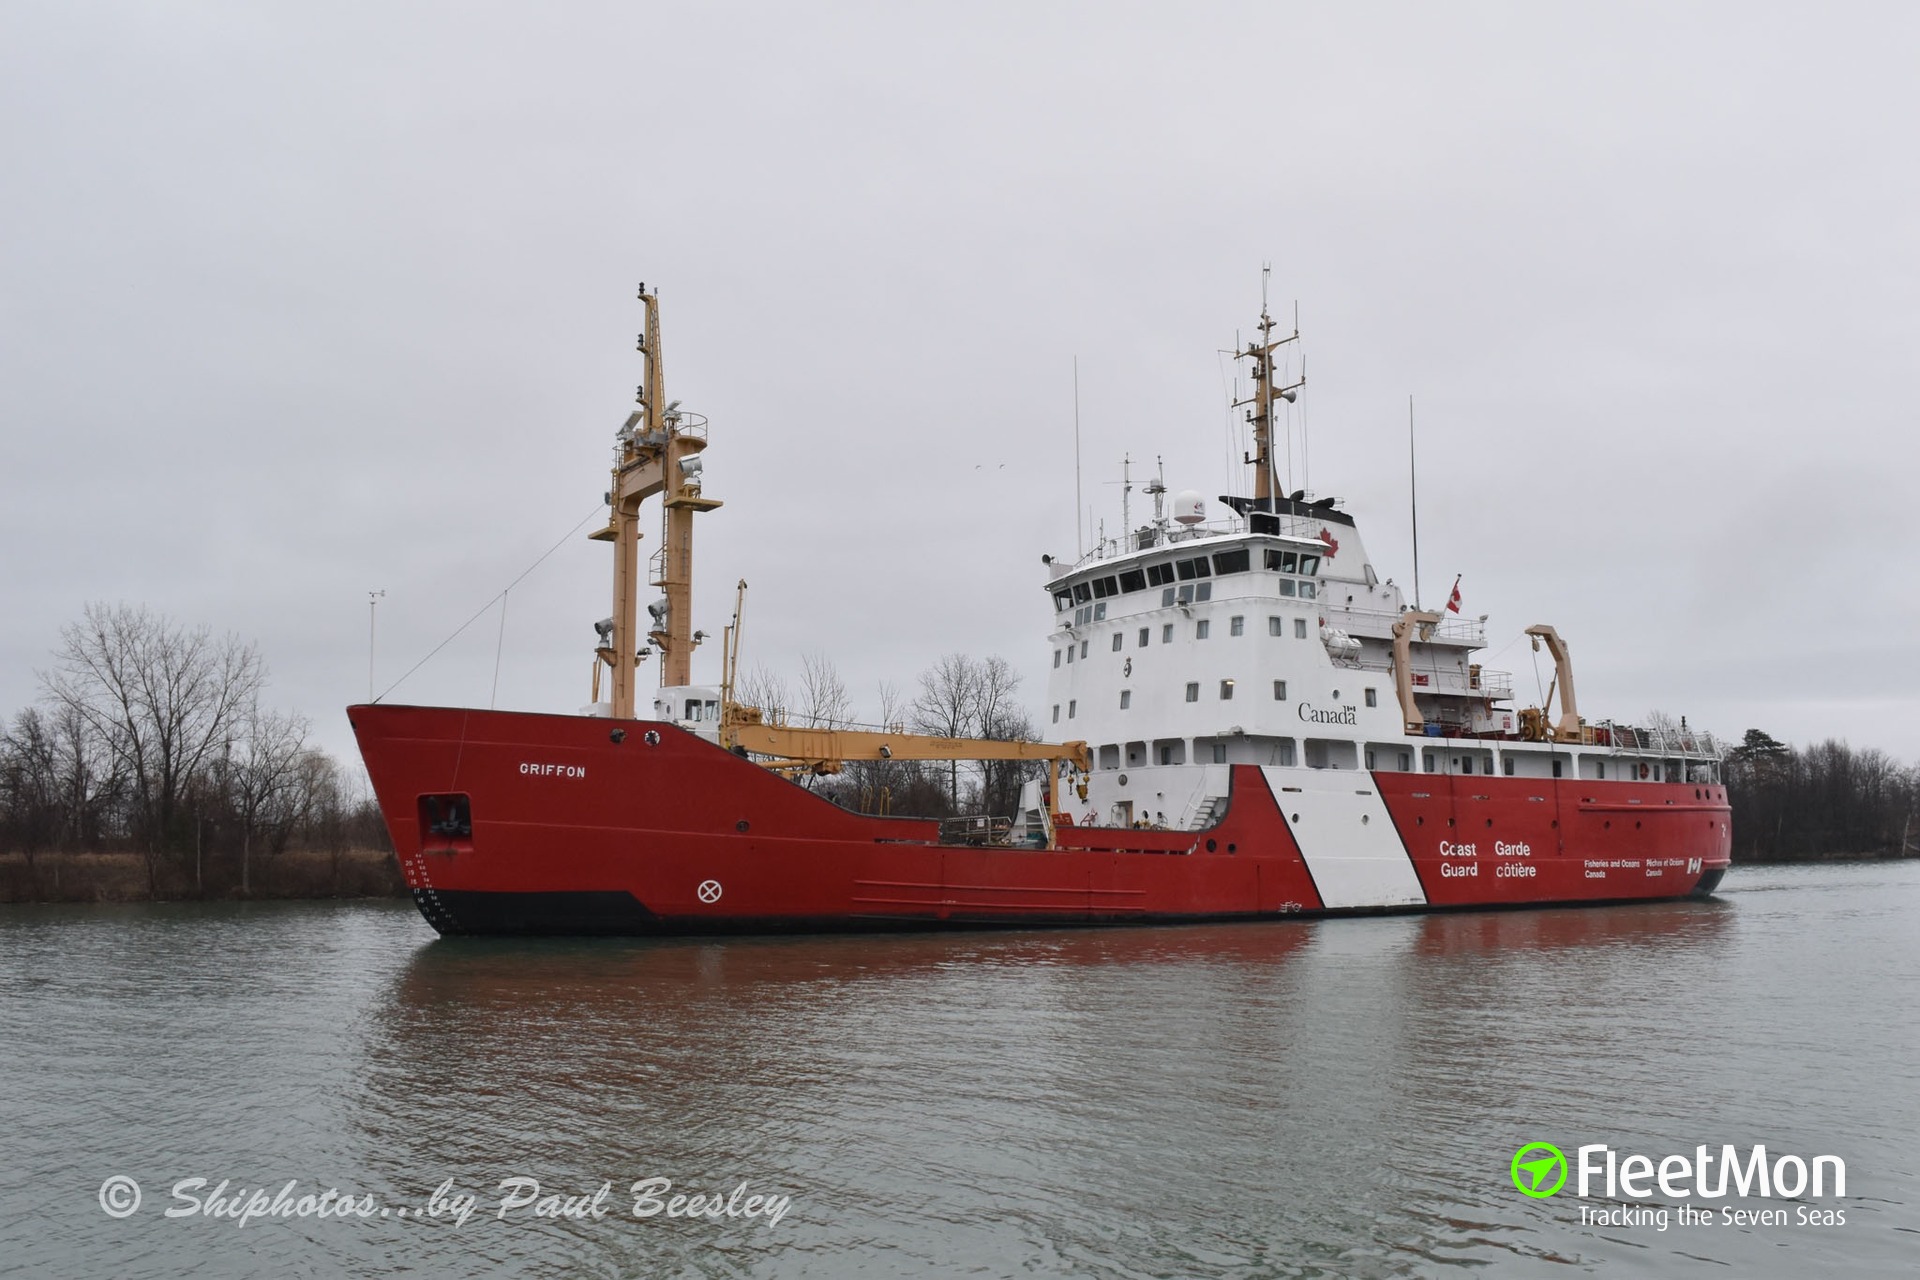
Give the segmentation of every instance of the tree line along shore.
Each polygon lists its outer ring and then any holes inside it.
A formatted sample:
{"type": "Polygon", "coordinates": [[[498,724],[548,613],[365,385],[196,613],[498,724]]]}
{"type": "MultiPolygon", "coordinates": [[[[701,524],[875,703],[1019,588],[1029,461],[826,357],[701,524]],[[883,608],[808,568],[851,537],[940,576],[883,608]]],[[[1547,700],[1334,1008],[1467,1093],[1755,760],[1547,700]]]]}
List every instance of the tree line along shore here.
{"type": "MultiPolygon", "coordinates": [[[[265,704],[266,667],[255,644],[178,624],[143,607],[92,605],[61,633],[50,667],[40,673],[41,701],[0,723],[0,902],[399,896],[405,893],[381,816],[361,773],[312,746],[308,721],[265,704]]],[[[1755,728],[1725,761],[1736,864],[1908,856],[1919,850],[1920,769],[1834,740],[1796,749],[1755,728]]],[[[928,762],[850,761],[840,773],[799,778],[796,782],[852,810],[941,818],[974,813],[1010,814],[1035,767],[1030,761],[928,762]]],[[[951,737],[1033,739],[1037,731],[1017,699],[1019,677],[1004,659],[951,654],[926,669],[910,696],[882,682],[874,724],[951,737]]],[[[776,721],[819,727],[860,728],[846,684],[825,657],[805,655],[793,682],[759,667],[743,680],[737,696],[776,721]]]]}

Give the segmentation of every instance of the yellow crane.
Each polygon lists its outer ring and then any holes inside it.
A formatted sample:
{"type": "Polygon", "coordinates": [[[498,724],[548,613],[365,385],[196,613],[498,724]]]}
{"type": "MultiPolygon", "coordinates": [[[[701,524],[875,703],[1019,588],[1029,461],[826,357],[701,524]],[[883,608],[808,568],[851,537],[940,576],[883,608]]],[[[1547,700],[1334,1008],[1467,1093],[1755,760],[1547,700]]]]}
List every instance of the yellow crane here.
{"type": "MultiPolygon", "coordinates": [[[[1065,763],[1085,772],[1091,769],[1091,756],[1085,741],[1061,743],[967,738],[912,734],[897,726],[885,730],[825,728],[769,722],[762,709],[742,704],[735,699],[742,616],[747,585],[744,579],[737,584],[734,616],[723,632],[720,745],[756,757],[768,768],[789,772],[836,773],[846,761],[909,760],[1028,760],[1048,762],[1048,806],[1058,805],[1060,764],[1065,763]]],[[[1052,813],[1048,813],[1048,840],[1052,848],[1052,813]]]]}

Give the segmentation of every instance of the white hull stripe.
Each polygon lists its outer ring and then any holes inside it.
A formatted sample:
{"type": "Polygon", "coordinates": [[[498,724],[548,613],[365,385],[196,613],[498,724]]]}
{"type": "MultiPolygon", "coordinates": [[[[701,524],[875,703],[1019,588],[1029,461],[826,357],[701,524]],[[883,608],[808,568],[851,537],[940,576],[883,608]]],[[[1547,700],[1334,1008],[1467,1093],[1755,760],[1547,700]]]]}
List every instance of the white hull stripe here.
{"type": "Polygon", "coordinates": [[[1323,904],[1330,909],[1423,905],[1428,901],[1409,855],[1370,774],[1362,771],[1322,771],[1303,778],[1301,770],[1265,768],[1261,770],[1301,851],[1323,904]]]}

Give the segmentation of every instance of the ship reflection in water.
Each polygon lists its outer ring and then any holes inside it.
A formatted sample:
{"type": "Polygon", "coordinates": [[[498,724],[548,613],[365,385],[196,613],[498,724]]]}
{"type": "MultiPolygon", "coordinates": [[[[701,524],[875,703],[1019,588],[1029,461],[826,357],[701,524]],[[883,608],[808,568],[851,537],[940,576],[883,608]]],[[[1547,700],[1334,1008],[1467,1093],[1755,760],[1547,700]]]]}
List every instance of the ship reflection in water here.
{"type": "Polygon", "coordinates": [[[566,1191],[660,1175],[684,1190],[772,1190],[794,1196],[792,1214],[775,1230],[654,1224],[560,1229],[583,1268],[667,1270],[693,1266],[724,1235],[733,1265],[786,1270],[795,1253],[888,1250],[908,1273],[970,1260],[990,1273],[1095,1269],[1094,1258],[1148,1257],[1185,1275],[1257,1273],[1278,1258],[1318,1259],[1338,1274],[1388,1274],[1443,1261],[1495,1261],[1528,1252],[1536,1208],[1499,1192],[1516,1133],[1573,1111],[1605,1116],[1609,1132],[1649,1121],[1649,1107],[1690,1114],[1699,1088],[1675,1050],[1670,978],[1712,971],[1733,919],[1725,901],[1609,908],[1116,931],[631,942],[440,941],[419,947],[374,1015],[357,1120],[394,1182],[442,1168],[476,1190],[523,1171],[566,1191]]]}
{"type": "Polygon", "coordinates": [[[1723,899],[1612,907],[1094,931],[669,940],[426,942],[407,903],[16,907],[0,913],[0,1119],[11,1176],[0,1180],[0,1258],[32,1276],[157,1275],[301,1275],[1178,1276],[1541,1274],[1546,1259],[1609,1275],[1903,1274],[1920,1221],[1910,1139],[1920,1128],[1920,957],[1913,945],[1920,861],[1889,865],[1737,870],[1723,899]],[[1658,1154],[1729,1142],[1845,1158],[1848,1226],[1680,1231],[1582,1225],[1577,1199],[1527,1200],[1508,1177],[1516,1148],[1537,1141],[1658,1154]],[[166,1219],[173,1181],[196,1176],[252,1187],[350,1188],[392,1207],[423,1207],[437,1186],[476,1197],[472,1219],[232,1222],[166,1219]],[[668,1178],[677,1192],[792,1196],[783,1221],[634,1218],[629,1187],[668,1178]],[[611,1184],[604,1219],[496,1218],[507,1178],[537,1179],[544,1195],[580,1195],[611,1184]],[[110,1174],[136,1178],[147,1202],[127,1220],[104,1218],[96,1193],[110,1174]]]}

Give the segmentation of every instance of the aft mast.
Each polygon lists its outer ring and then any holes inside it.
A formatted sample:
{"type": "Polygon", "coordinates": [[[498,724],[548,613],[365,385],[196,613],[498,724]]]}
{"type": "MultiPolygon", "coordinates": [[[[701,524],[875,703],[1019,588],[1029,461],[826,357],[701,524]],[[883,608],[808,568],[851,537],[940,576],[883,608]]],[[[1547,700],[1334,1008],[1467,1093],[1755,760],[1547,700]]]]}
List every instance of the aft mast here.
{"type": "Polygon", "coordinates": [[[639,509],[646,498],[663,494],[663,544],[652,560],[652,584],[662,589],[663,597],[649,607],[653,625],[647,637],[660,652],[662,687],[689,685],[691,652],[698,642],[691,626],[693,515],[723,505],[700,494],[701,454],[708,442],[706,419],[665,400],[657,290],[650,294],[642,283],[637,294],[645,309],[645,328],[637,343],[644,360],[644,380],[637,388],[638,411],[630,415],[617,434],[609,499],[610,524],[590,537],[614,543],[613,612],[597,655],[613,670],[611,716],[622,719],[635,718],[636,668],[644,653],[638,648],[639,509]]]}

